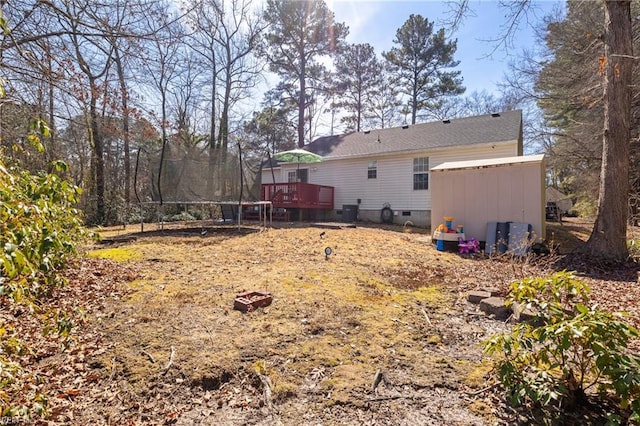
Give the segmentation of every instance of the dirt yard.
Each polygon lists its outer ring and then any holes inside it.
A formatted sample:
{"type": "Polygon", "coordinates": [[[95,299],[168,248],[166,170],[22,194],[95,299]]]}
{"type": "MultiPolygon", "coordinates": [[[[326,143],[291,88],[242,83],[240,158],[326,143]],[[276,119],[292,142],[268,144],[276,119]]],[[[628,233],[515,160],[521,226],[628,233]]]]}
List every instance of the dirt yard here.
{"type": "MultiPolygon", "coordinates": [[[[518,423],[517,413],[505,406],[490,375],[491,360],[483,356],[481,343],[492,334],[509,329],[510,324],[487,317],[466,301],[467,291],[490,286],[504,291],[512,280],[575,266],[594,289],[594,297],[607,308],[632,312],[633,322],[640,318],[636,304],[639,297],[637,270],[631,266],[611,271],[602,265],[581,263],[568,254],[589,235],[578,221],[550,226],[548,235],[561,245],[555,254],[523,261],[436,251],[428,235],[415,229],[366,227],[329,229],[309,225],[264,229],[256,227],[189,227],[137,234],[135,240],[91,247],[87,256],[71,274],[71,284],[60,293],[62,300],[91,300],[75,335],[73,347],[63,355],[40,360],[42,371],[57,371],[63,379],[49,390],[51,422],[64,424],[293,425],[481,425],[518,423]],[[273,295],[271,305],[245,313],[233,309],[236,294],[255,289],[273,295]]],[[[139,230],[131,226],[128,230],[104,230],[104,237],[128,237],[139,230]]]]}

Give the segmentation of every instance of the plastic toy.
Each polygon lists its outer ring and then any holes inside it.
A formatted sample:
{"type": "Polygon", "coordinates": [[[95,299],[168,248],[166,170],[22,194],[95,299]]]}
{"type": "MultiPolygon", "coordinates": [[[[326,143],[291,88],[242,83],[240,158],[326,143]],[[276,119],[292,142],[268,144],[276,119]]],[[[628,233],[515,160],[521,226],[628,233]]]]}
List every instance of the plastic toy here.
{"type": "Polygon", "coordinates": [[[461,236],[458,240],[459,253],[461,254],[468,253],[475,253],[478,251],[479,247],[479,242],[474,238],[472,238],[468,239],[470,240],[464,241],[461,236]]]}

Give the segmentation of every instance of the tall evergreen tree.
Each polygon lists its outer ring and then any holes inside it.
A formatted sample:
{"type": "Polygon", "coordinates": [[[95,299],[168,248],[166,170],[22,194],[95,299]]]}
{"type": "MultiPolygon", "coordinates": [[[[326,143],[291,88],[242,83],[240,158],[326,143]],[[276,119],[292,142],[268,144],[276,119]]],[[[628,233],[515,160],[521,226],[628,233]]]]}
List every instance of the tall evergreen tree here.
{"type": "Polygon", "coordinates": [[[631,168],[631,156],[634,152],[631,131],[637,134],[638,130],[632,126],[632,116],[638,116],[638,107],[632,110],[633,64],[633,37],[630,1],[605,1],[596,9],[592,5],[568,4],[567,20],[548,26],[547,42],[552,52],[552,59],[546,63],[539,76],[536,88],[544,96],[539,105],[544,109],[547,123],[558,131],[551,149],[551,162],[562,176],[576,185],[581,185],[584,192],[598,193],[596,221],[586,247],[588,253],[605,259],[624,261],[628,255],[626,237],[630,199],[634,199],[630,186],[630,176],[637,175],[637,170],[631,168]]]}
{"type": "Polygon", "coordinates": [[[605,5],[605,31],[604,35],[605,47],[603,58],[604,90],[604,121],[602,162],[597,216],[595,224],[586,246],[587,253],[615,261],[625,261],[629,254],[626,240],[628,208],[629,169],[632,85],[633,58],[633,39],[630,1],[606,0],[605,5]]]}
{"type": "Polygon", "coordinates": [[[335,77],[334,81],[335,89],[338,99],[334,106],[345,110],[347,114],[340,120],[347,125],[346,131],[352,130],[359,132],[371,108],[371,97],[382,84],[382,65],[376,57],[374,49],[370,44],[354,44],[346,47],[336,59],[335,64],[335,77]]]}
{"type": "MultiPolygon", "coordinates": [[[[294,139],[295,139],[294,129],[289,125],[289,115],[290,109],[288,105],[269,105],[267,102],[260,111],[254,112],[252,118],[244,123],[243,132],[245,139],[249,141],[248,148],[263,156],[266,151],[270,155],[280,151],[291,149],[295,147],[294,139]]],[[[269,92],[266,96],[270,96],[273,92],[269,92]]]]}
{"type": "Polygon", "coordinates": [[[366,120],[370,127],[375,128],[385,128],[400,124],[402,119],[399,109],[402,104],[402,101],[396,91],[390,76],[384,69],[379,80],[379,85],[369,98],[370,104],[367,114],[366,120]]]}
{"type": "Polygon", "coordinates": [[[309,106],[310,99],[308,91],[310,87],[316,86],[310,80],[310,76],[325,75],[320,71],[325,67],[318,61],[323,57],[334,55],[344,42],[349,29],[342,23],[335,23],[333,13],[323,0],[302,0],[298,1],[282,0],[268,0],[264,16],[270,27],[265,37],[262,51],[269,61],[271,70],[279,75],[283,83],[282,87],[291,87],[290,83],[295,82],[296,92],[287,94],[297,103],[297,125],[298,147],[305,145],[305,113],[309,106]]]}
{"type": "Polygon", "coordinates": [[[420,15],[412,14],[402,27],[398,29],[394,41],[397,46],[387,52],[383,52],[383,57],[387,60],[392,71],[398,74],[400,84],[398,90],[409,97],[408,103],[411,110],[411,124],[415,124],[419,112],[438,108],[443,96],[462,94],[465,89],[462,85],[461,71],[449,70],[458,66],[459,62],[454,60],[454,55],[457,49],[457,41],[447,41],[443,28],[434,33],[434,24],[420,15]]]}
{"type": "Polygon", "coordinates": [[[550,134],[549,143],[546,147],[547,163],[555,183],[566,193],[580,199],[579,210],[585,214],[595,214],[595,210],[602,149],[602,122],[603,118],[602,89],[599,60],[602,55],[603,45],[599,35],[604,33],[602,4],[568,2],[564,19],[548,22],[544,41],[549,50],[536,77],[535,88],[539,106],[544,113],[544,118],[550,134]]]}

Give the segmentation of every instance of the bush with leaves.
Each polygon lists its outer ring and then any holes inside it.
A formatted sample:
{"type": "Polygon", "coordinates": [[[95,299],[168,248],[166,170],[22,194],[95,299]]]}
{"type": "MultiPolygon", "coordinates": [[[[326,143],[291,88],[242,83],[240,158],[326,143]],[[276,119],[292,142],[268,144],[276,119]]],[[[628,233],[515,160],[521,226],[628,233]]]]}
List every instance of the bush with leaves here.
{"type": "MultiPolygon", "coordinates": [[[[45,318],[51,314],[40,310],[39,299],[45,296],[56,286],[64,284],[62,270],[76,251],[75,244],[84,237],[81,216],[75,206],[79,199],[80,189],[54,173],[33,174],[15,165],[9,168],[0,160],[0,311],[10,310],[17,304],[26,305],[30,311],[39,312],[45,318]]],[[[46,410],[46,396],[34,390],[36,380],[23,364],[31,350],[23,344],[17,331],[3,319],[0,323],[0,417],[17,416],[27,420],[36,415],[43,415],[46,410]]],[[[63,313],[57,313],[58,317],[67,320],[61,322],[58,318],[57,331],[59,336],[68,338],[69,321],[63,313]]],[[[54,163],[56,173],[66,172],[66,164],[54,163]]]]}
{"type": "MultiPolygon", "coordinates": [[[[61,271],[76,252],[75,244],[84,237],[80,212],[76,208],[80,194],[80,189],[59,176],[67,171],[67,165],[58,161],[51,165],[54,173],[29,173],[16,159],[8,166],[6,153],[0,148],[0,424],[29,423],[32,416],[42,416],[46,413],[47,397],[38,390],[42,380],[31,373],[23,364],[31,351],[22,342],[18,331],[7,320],[11,315],[11,309],[20,304],[28,306],[29,310],[50,316],[51,312],[40,312],[38,299],[46,295],[52,288],[65,282],[61,271]]],[[[25,138],[31,148],[40,153],[44,150],[40,137],[49,135],[49,128],[43,120],[34,119],[25,138]]],[[[55,312],[58,335],[68,338],[72,323],[64,313],[55,312]]],[[[10,30],[2,9],[0,7],[0,30],[6,34],[10,30]]],[[[0,79],[0,101],[5,95],[4,81],[0,79]]],[[[21,148],[15,145],[10,148],[13,153],[20,152],[21,148]]]]}
{"type": "MultiPolygon", "coordinates": [[[[589,287],[572,273],[564,271],[547,277],[529,278],[514,282],[511,286],[507,303],[514,304],[532,313],[532,320],[516,324],[510,333],[493,336],[485,345],[485,352],[504,354],[497,364],[497,372],[512,405],[532,404],[570,408],[588,401],[588,392],[603,396],[612,396],[618,402],[622,412],[626,412],[632,421],[640,421],[640,358],[627,349],[630,340],[638,337],[638,331],[623,321],[623,314],[604,312],[589,304],[589,287]]],[[[610,412],[612,421],[619,415],[610,412]]]]}
{"type": "MultiPolygon", "coordinates": [[[[0,314],[10,310],[18,304],[27,306],[29,310],[37,312],[45,318],[52,315],[47,312],[40,312],[38,300],[50,293],[52,289],[65,283],[62,270],[76,253],[76,244],[85,237],[80,211],[76,208],[81,190],[60,176],[67,171],[67,166],[61,162],[52,163],[53,174],[44,172],[33,174],[14,163],[10,167],[0,160],[0,314]]],[[[47,398],[37,390],[36,379],[23,364],[31,351],[21,340],[18,331],[0,316],[0,418],[19,417],[27,421],[35,415],[45,415],[47,398]]],[[[58,335],[66,339],[64,343],[67,347],[71,323],[64,313],[56,313],[58,335]]],[[[48,129],[41,121],[27,137],[33,146],[42,150],[39,134],[46,135],[48,129]]]]}
{"type": "MultiPolygon", "coordinates": [[[[0,161],[0,249],[0,295],[7,295],[17,302],[27,301],[45,294],[52,286],[62,284],[60,270],[76,252],[74,243],[83,235],[81,216],[75,206],[79,199],[80,189],[76,187],[56,174],[48,173],[33,175],[16,167],[8,168],[0,161]]],[[[66,164],[58,162],[55,166],[58,172],[66,172],[66,164]]]]}

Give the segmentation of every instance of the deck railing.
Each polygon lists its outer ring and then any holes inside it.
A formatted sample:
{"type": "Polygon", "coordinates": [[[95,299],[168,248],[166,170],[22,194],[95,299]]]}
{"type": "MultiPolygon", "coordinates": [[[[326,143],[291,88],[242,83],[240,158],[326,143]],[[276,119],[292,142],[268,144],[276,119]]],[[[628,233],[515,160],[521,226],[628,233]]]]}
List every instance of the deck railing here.
{"type": "Polygon", "coordinates": [[[261,197],[261,201],[271,201],[274,208],[291,208],[314,209],[333,209],[334,205],[334,187],[298,182],[290,183],[262,184],[261,197]]]}

